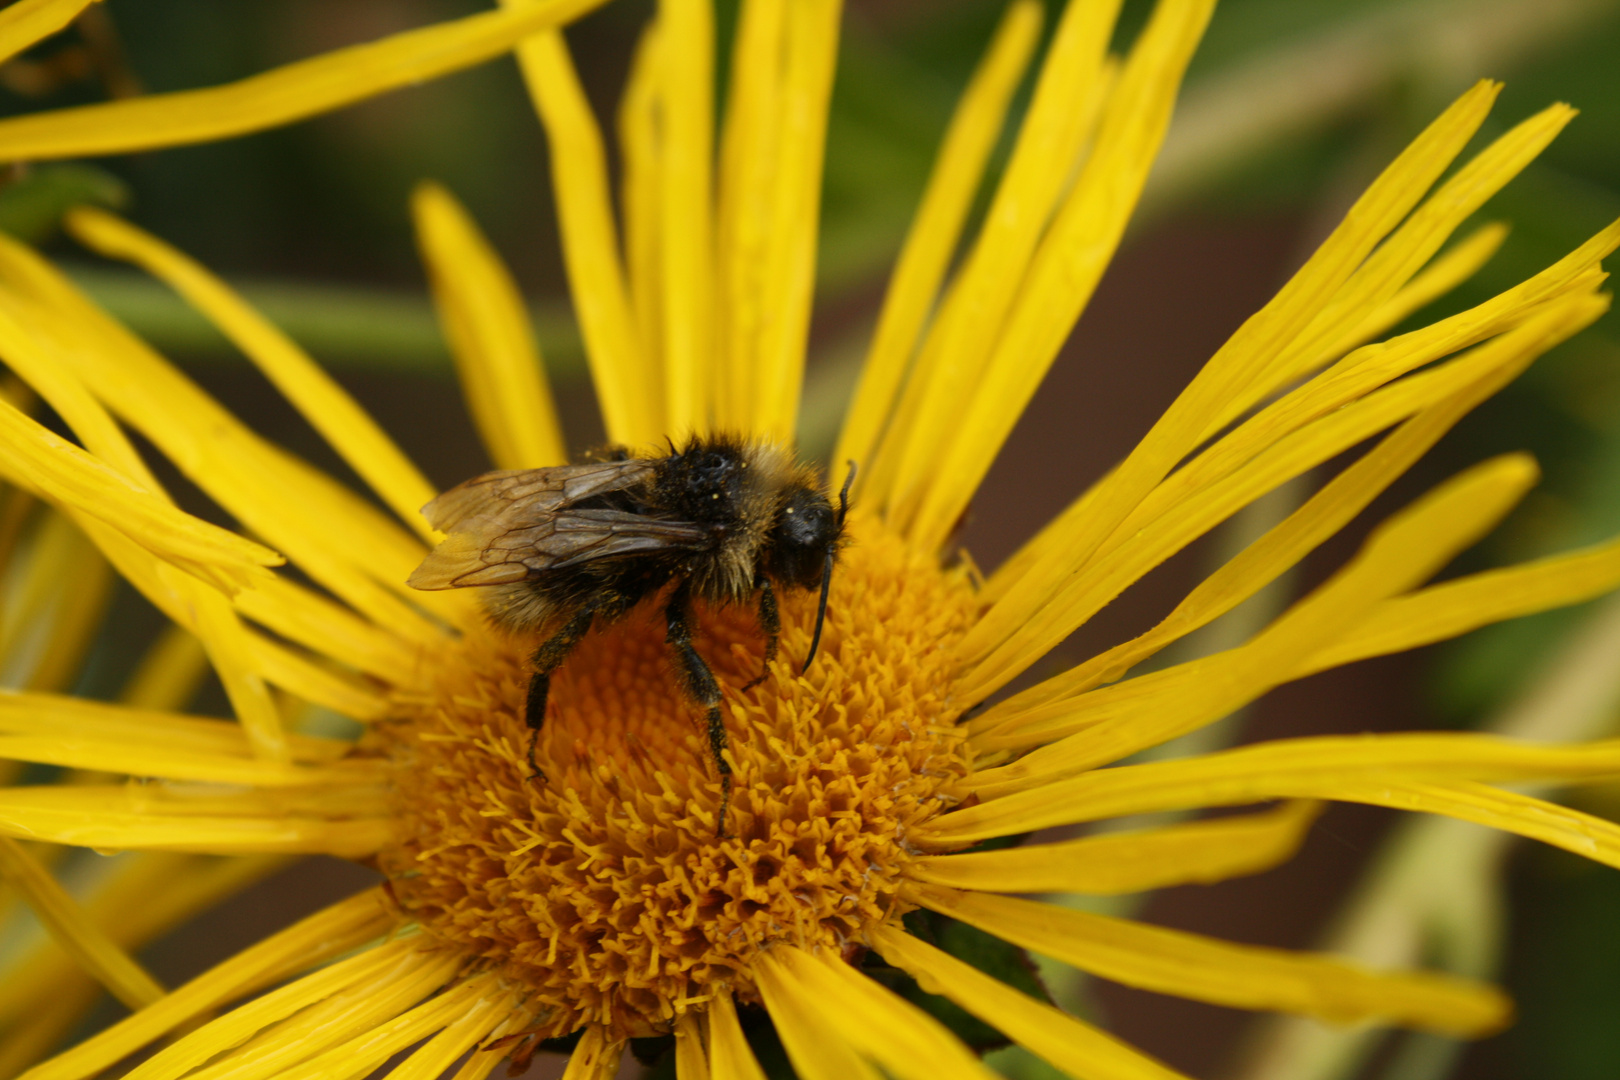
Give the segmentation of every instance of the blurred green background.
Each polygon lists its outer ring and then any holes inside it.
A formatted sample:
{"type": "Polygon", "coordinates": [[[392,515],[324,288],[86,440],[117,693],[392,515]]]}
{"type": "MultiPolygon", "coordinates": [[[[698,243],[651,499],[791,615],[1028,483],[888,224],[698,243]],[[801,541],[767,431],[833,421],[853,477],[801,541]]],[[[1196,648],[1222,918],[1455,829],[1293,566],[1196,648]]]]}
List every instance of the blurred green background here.
{"type": "MultiPolygon", "coordinates": [[[[436,482],[449,484],[483,468],[466,419],[443,404],[454,379],[417,264],[406,202],[413,184],[428,176],[448,184],[489,232],[528,293],[573,446],[598,438],[551,215],[545,144],[513,64],[504,61],[285,129],[218,144],[16,172],[0,192],[0,228],[43,244],[95,294],[259,426],[330,466],[294,418],[206,325],[158,285],[86,255],[54,234],[61,209],[86,199],[116,207],[224,274],[324,361],[396,431],[436,482]]],[[[1398,148],[1475,77],[1493,75],[1509,84],[1482,141],[1556,99],[1579,106],[1580,119],[1481,216],[1512,222],[1509,244],[1476,278],[1422,317],[1475,303],[1546,266],[1620,213],[1620,0],[1223,0],[1190,76],[1178,119],[1124,255],[1143,317],[1175,320],[1199,282],[1156,294],[1151,256],[1205,259],[1209,294],[1244,294],[1220,271],[1221,248],[1269,252],[1243,269],[1263,297],[1398,148]]],[[[829,137],[813,361],[804,415],[807,450],[825,452],[895,253],[956,96],[1003,6],[998,0],[850,0],[829,137]]],[[[485,4],[449,0],[105,0],[74,28],[0,70],[0,114],[221,83],[328,49],[482,9],[485,4]]],[[[1514,849],[1500,895],[1508,906],[1501,975],[1522,1004],[1516,1028],[1461,1055],[1375,1052],[1355,1070],[1321,1075],[1579,1080],[1620,1077],[1620,877],[1606,868],[1529,846],[1514,849]]],[[[1576,546],[1620,533],[1620,333],[1612,316],[1554,353],[1464,424],[1424,466],[1412,489],[1495,452],[1530,449],[1547,478],[1501,531],[1454,569],[1470,570],[1576,546]]],[[[1477,725],[1501,708],[1579,631],[1590,612],[1577,609],[1519,621],[1427,653],[1399,689],[1423,695],[1420,712],[1431,724],[1477,725]]],[[[611,119],[633,41],[653,8],[647,0],[618,0],[569,32],[583,77],[601,115],[611,119]]],[[[1156,1052],[1199,1075],[1241,1075],[1234,1036],[1193,1051],[1130,1029],[1156,1052]]],[[[1172,371],[1141,390],[1162,405],[1186,375],[1172,371]]],[[[1343,891],[1314,901],[1308,934],[1326,925],[1343,891]]],[[[85,690],[104,693],[115,661],[104,658],[86,674],[85,690]]],[[[1128,0],[1121,36],[1139,26],[1149,4],[1128,0]]],[[[1347,856],[1357,865],[1372,858],[1376,832],[1347,856]]],[[[127,597],[120,601],[129,628],[145,619],[127,597]]],[[[728,34],[736,4],[721,0],[721,34],[728,34]]],[[[1233,306],[1215,320],[1230,329],[1247,309],[1233,306]]],[[[1054,488],[1077,490],[1054,463],[1054,488]]],[[[1103,997],[1101,1011],[1131,1007],[1103,997]]]]}

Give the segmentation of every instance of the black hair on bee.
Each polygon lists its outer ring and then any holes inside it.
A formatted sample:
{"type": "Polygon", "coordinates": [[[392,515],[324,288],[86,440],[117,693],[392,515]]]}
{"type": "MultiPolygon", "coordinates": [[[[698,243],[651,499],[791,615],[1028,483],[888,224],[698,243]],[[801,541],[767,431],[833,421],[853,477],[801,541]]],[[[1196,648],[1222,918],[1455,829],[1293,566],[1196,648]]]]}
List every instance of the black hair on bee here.
{"type": "Polygon", "coordinates": [[[426,504],[422,513],[448,537],[415,570],[407,583],[421,590],[484,586],[486,610],[494,622],[513,631],[548,631],[534,655],[524,719],[531,730],[527,761],[535,778],[545,779],[534,758],[552,674],[593,626],[619,620],[640,602],[672,585],[664,606],[667,634],[684,694],[706,709],[710,750],[723,784],[717,831],[723,834],[731,781],[719,683],[692,643],[692,601],[727,604],[756,600],[767,667],[777,654],[780,625],[776,588],[821,589],[817,620],[801,675],[818,651],[855,470],[853,461],[835,512],[814,471],[774,444],[727,435],[695,436],[663,457],[635,457],[622,447],[608,447],[575,464],[550,468],[490,472],[467,481],[426,504]]]}

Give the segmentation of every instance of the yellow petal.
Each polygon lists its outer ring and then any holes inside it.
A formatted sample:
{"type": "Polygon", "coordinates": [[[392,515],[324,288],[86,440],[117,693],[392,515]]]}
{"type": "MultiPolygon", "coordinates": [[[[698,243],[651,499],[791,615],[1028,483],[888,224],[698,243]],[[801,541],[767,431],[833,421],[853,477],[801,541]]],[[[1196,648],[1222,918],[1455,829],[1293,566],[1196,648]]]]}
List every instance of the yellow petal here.
{"type": "Polygon", "coordinates": [[[778,132],[767,169],[770,197],[756,303],[763,314],[758,336],[751,349],[731,362],[752,365],[757,372],[750,409],[752,431],[790,446],[795,430],[812,300],[826,128],[837,49],[841,9],[841,0],[797,0],[786,5],[780,80],[776,99],[778,132]]]}
{"type": "MultiPolygon", "coordinates": [[[[665,404],[662,326],[661,186],[660,77],[657,21],[647,22],[637,44],[619,108],[617,126],[622,164],[621,203],[624,222],[624,243],[631,311],[639,345],[634,410],[638,417],[636,428],[620,440],[630,444],[651,442],[661,437],[665,404]]],[[[747,400],[742,390],[745,372],[727,367],[724,358],[725,339],[717,340],[718,407],[737,408],[733,400],[747,400]]],[[[737,37],[734,80],[743,69],[737,67],[752,31],[752,15],[761,5],[749,2],[743,6],[737,37]]],[[[612,218],[607,196],[601,194],[599,210],[611,238],[612,218]]],[[[723,253],[726,245],[723,195],[717,246],[723,253]]],[[[732,430],[744,430],[743,421],[722,412],[722,424],[732,430]]],[[[733,306],[724,302],[718,316],[723,328],[733,306]]],[[[586,107],[582,115],[594,125],[594,121],[586,107]]],[[[597,370],[597,383],[608,376],[597,370]]],[[[565,235],[569,225],[563,212],[565,235]]],[[[715,287],[724,290],[723,279],[715,287]]],[[[598,183],[605,188],[605,176],[598,183]]]]}
{"type": "Polygon", "coordinates": [[[178,250],[113,215],[92,207],[80,207],[68,214],[63,223],[76,238],[104,256],[132,261],[169,285],[222,331],[270,380],[385,503],[430,541],[435,536],[417,511],[436,493],[417,469],[360,405],[295,343],[208,270],[178,250]]]}
{"type": "MultiPolygon", "coordinates": [[[[465,396],[491,459],[499,469],[535,468],[565,463],[567,454],[527,309],[509,272],[469,215],[445,188],[431,183],[419,185],[411,198],[419,243],[428,271],[441,324],[454,356],[465,396]]],[[[433,494],[412,504],[411,516],[425,523],[418,511],[433,494]]]]}
{"type": "Polygon", "coordinates": [[[714,91],[714,16],[710,0],[658,0],[661,135],[659,212],[662,297],[662,338],[666,396],[665,429],[669,434],[705,430],[710,426],[713,284],[712,174],[714,91]]]}
{"type": "Polygon", "coordinates": [[[46,736],[0,735],[0,759],[29,762],[127,775],[138,778],[154,778],[240,785],[265,788],[335,785],[367,780],[375,770],[348,766],[319,769],[287,765],[276,761],[208,754],[154,746],[148,741],[124,743],[98,740],[80,735],[61,733],[46,736]]]}
{"type": "Polygon", "coordinates": [[[217,587],[234,591],[247,585],[264,567],[278,565],[285,560],[268,548],[182,512],[95,457],[44,428],[8,404],[0,403],[0,471],[15,483],[42,494],[58,505],[79,510],[122,532],[158,557],[199,573],[217,587]]]}
{"type": "Polygon", "coordinates": [[[11,838],[0,836],[0,875],[22,894],[34,913],[61,947],[69,953],[80,966],[130,1009],[137,1010],[163,997],[165,992],[161,985],[91,919],[80,905],[58,883],[51,873],[37,862],[24,847],[11,838]]]}
{"type": "Polygon", "coordinates": [[[911,975],[926,992],[943,995],[1019,1044],[1071,1076],[1095,1080],[1178,1080],[1182,1075],[1102,1031],[1043,1002],[1036,1001],[953,956],[924,943],[897,928],[885,924],[873,932],[873,943],[885,960],[911,975]]]}
{"type": "MultiPolygon", "coordinates": [[[[110,566],[89,540],[64,514],[47,511],[34,529],[25,559],[10,563],[13,587],[0,605],[0,677],[24,689],[52,691],[68,688],[78,678],[89,650],[102,628],[115,580],[110,566]]],[[[8,562],[0,557],[0,567],[8,562]]]]}
{"type": "Polygon", "coordinates": [[[1477,783],[1429,783],[1410,781],[1393,781],[1364,784],[1325,783],[1322,797],[1453,817],[1544,842],[1612,867],[1620,867],[1620,826],[1595,816],[1534,797],[1477,783]]]}
{"type": "MultiPolygon", "coordinates": [[[[663,434],[661,400],[647,380],[649,366],[636,335],[636,321],[629,302],[609,193],[602,137],[560,32],[553,30],[528,36],[517,50],[521,69],[546,129],[550,150],[551,174],[570,285],[609,440],[631,446],[659,438],[663,434]]],[[[540,6],[540,0],[501,0],[512,11],[528,11],[540,6]]]]}
{"type": "MultiPolygon", "coordinates": [[[[755,362],[762,327],[771,314],[764,308],[776,148],[783,135],[779,121],[783,88],[784,32],[788,5],[781,0],[745,0],[740,9],[733,47],[718,167],[718,203],[716,212],[717,346],[716,422],[722,430],[751,431],[758,418],[752,414],[761,378],[755,362]]],[[[647,339],[662,345],[662,312],[653,309],[662,279],[660,251],[663,221],[657,204],[665,142],[661,136],[663,40],[655,22],[643,34],[626,94],[637,94],[636,104],[626,103],[621,137],[628,169],[639,162],[639,174],[626,180],[626,217],[636,225],[629,240],[637,277],[637,301],[647,339]],[[651,192],[645,210],[637,211],[635,201],[644,198],[629,186],[633,182],[651,192]]]]}
{"type": "Polygon", "coordinates": [[[311,577],[400,636],[432,646],[443,641],[442,630],[417,612],[412,604],[428,605],[453,618],[475,618],[466,597],[412,592],[403,583],[426,552],[422,544],[379,511],[335,481],[254,434],[179,371],[91,303],[53,267],[21,245],[0,237],[0,277],[19,292],[19,300],[33,304],[36,319],[63,335],[72,335],[77,348],[62,351],[62,358],[101,401],[147,437],[212,498],[257,534],[286,552],[311,577]]]}
{"type": "Polygon", "coordinates": [[[125,685],[119,701],[135,709],[158,710],[183,710],[196,694],[208,667],[207,655],[197,637],[178,625],[170,623],[144,654],[135,672],[125,685]]]}
{"type": "Polygon", "coordinates": [[[756,958],[753,971],[761,997],[795,1072],[804,1080],[881,1080],[882,1075],[845,1040],[831,1030],[814,1004],[810,990],[795,977],[778,954],[791,947],[760,952],[756,958]]]}
{"type": "MultiPolygon", "coordinates": [[[[1010,408],[1004,344],[1015,339],[1035,385],[1055,356],[1042,353],[1042,338],[1067,336],[1114,250],[1164,132],[1184,66],[1202,32],[1213,4],[1172,0],[1157,5],[1152,19],[1136,40],[1113,88],[1108,87],[1103,64],[1118,5],[1112,2],[1069,6],[1060,24],[1014,158],[973,253],[926,342],[917,368],[923,394],[906,440],[890,511],[898,525],[919,524],[918,544],[929,550],[940,457],[956,458],[959,438],[993,439],[982,406],[986,395],[1001,395],[1000,411],[1010,408]],[[1049,308],[1039,325],[1033,322],[1032,291],[1049,308]],[[1071,170],[1077,162],[1080,174],[1070,183],[1071,170]]],[[[977,448],[994,457],[998,440],[977,448]]],[[[964,472],[970,491],[979,477],[964,472]]]]}
{"type": "Polygon", "coordinates": [[[46,37],[65,27],[94,0],[19,0],[0,11],[0,61],[6,60],[46,37]]]}
{"type": "Polygon", "coordinates": [[[893,271],[869,350],[832,461],[869,461],[895,401],[920,334],[955,251],[972,201],[980,186],[988,157],[1000,136],[1011,97],[1021,81],[1041,30],[1042,8],[1032,0],[1015,0],[1007,9],[983,58],[957,105],[938,152],[925,191],[893,271]]]}
{"type": "Polygon", "coordinates": [[[766,1076],[748,1044],[737,1016],[735,1006],[729,993],[717,990],[704,1016],[707,1031],[709,1054],[713,1080],[766,1080],[766,1076]]]}
{"type": "Polygon", "coordinates": [[[855,969],[835,955],[809,952],[780,944],[769,953],[800,986],[807,1002],[826,1027],[899,1080],[939,1080],[946,1077],[992,1079],[995,1075],[943,1025],[919,1008],[855,969]]]}
{"type": "Polygon", "coordinates": [[[601,1027],[593,1026],[586,1028],[585,1033],[570,1056],[562,1080],[612,1080],[617,1071],[626,1043],[622,1041],[609,1044],[601,1027]]]}
{"type": "Polygon", "coordinates": [[[1593,777],[1620,770],[1620,739],[1564,746],[1523,743],[1492,736],[1453,734],[1399,734],[1385,735],[1314,737],[1274,741],[1187,759],[1100,769],[947,814],[915,829],[918,841],[932,845],[963,843],[1047,827],[1157,811],[1246,804],[1277,798],[1314,798],[1329,784],[1371,785],[1386,782],[1509,781],[1593,777]]]}
{"type": "MultiPolygon", "coordinates": [[[[1461,97],[1401,154],[1367,190],[1336,229],[1277,295],[1223,345],[1120,465],[1099,483],[1084,515],[1073,519],[1078,527],[1063,537],[1047,537],[1044,554],[995,606],[980,638],[966,651],[968,656],[1023,623],[1055,594],[1054,584],[1079,571],[1129,514],[1197,444],[1212,419],[1303,330],[1384,237],[1407,215],[1481,125],[1497,92],[1497,85],[1482,82],[1461,97]]],[[[957,484],[964,478],[945,472],[957,484]]]]}
{"type": "MultiPolygon", "coordinates": [[[[488,1049],[479,1049],[470,1054],[459,1070],[454,1073],[452,1080],[484,1080],[493,1069],[507,1059],[508,1047],[501,1045],[496,1045],[488,1049]]],[[[503,1036],[527,1030],[534,1018],[534,1004],[519,1004],[507,1012],[507,1016],[491,1030],[489,1040],[484,1044],[497,1043],[503,1036]]],[[[417,1074],[424,1080],[432,1080],[428,1076],[417,1074]]]]}
{"type": "MultiPolygon", "coordinates": [[[[381,935],[394,925],[395,917],[379,889],[372,889],[329,907],[269,937],[207,971],[144,1010],[122,1020],[25,1074],[29,1080],[81,1080],[95,1075],[168,1032],[232,1000],[278,982],[291,975],[315,968],[381,935]]],[[[318,973],[328,991],[375,974],[386,962],[415,948],[417,943],[408,939],[361,954],[318,973]]]]}
{"type": "Polygon", "coordinates": [[[997,893],[1070,892],[1097,895],[1130,893],[1192,883],[1205,884],[1263,871],[1292,857],[1321,808],[1316,802],[1296,801],[1263,813],[1226,817],[1147,830],[1105,833],[1054,844],[1033,844],[992,851],[919,857],[911,872],[920,880],[952,887],[997,893]]]}
{"type": "MultiPolygon", "coordinates": [[[[132,853],[119,859],[112,871],[95,884],[84,902],[88,914],[122,947],[133,951],[287,864],[286,856],[259,856],[222,859],[166,852],[162,853],[132,853]]],[[[0,981],[0,1024],[12,1023],[0,1045],[0,1075],[16,1076],[46,1056],[80,1023],[101,994],[101,986],[84,976],[66,955],[47,940],[7,966],[7,978],[0,981]],[[27,1017],[24,1024],[13,1023],[20,1017],[27,1017]]]]}
{"type": "Polygon", "coordinates": [[[1455,579],[1404,596],[1384,601],[1342,640],[1311,656],[1294,677],[1374,656],[1400,651],[1459,635],[1484,625],[1590,599],[1620,586],[1620,539],[1591,547],[1455,579]]]}
{"type": "Polygon", "coordinates": [[[234,599],[238,612],[269,629],[320,654],[400,687],[414,682],[420,667],[420,652],[383,629],[317,593],[277,575],[262,581],[254,588],[238,593],[234,599]]]}
{"type": "Polygon", "coordinates": [[[46,786],[0,789],[0,834],[105,850],[146,849],[225,854],[289,852],[360,858],[375,852],[390,836],[384,791],[372,788],[361,794],[342,793],[347,805],[297,789],[275,791],[276,803],[267,804],[244,796],[179,799],[168,789],[79,786],[73,788],[46,786]],[[346,820],[327,816],[332,811],[346,811],[346,820]]]}
{"type": "Polygon", "coordinates": [[[1364,321],[1366,314],[1391,299],[1455,229],[1535,158],[1576,114],[1567,105],[1554,105],[1507,131],[1444,182],[1357,270],[1304,331],[1241,393],[1235,396],[1211,426],[1211,433],[1286,382],[1306,372],[1332,346],[1364,321]]]}
{"type": "Polygon", "coordinates": [[[0,121],[0,159],[17,160],[96,156],[226,138],[295,121],[492,59],[532,33],[569,22],[600,4],[602,0],[543,0],[520,11],[483,13],[397,34],[376,41],[336,50],[219,87],[138,97],[110,103],[36,113],[0,121]]]}
{"type": "Polygon", "coordinates": [[[307,657],[262,636],[249,633],[247,640],[248,652],[256,669],[264,680],[307,702],[329,708],[357,722],[369,722],[387,716],[391,710],[387,697],[366,681],[318,666],[307,657]]]}
{"type": "Polygon", "coordinates": [[[1369,1021],[1413,1027],[1458,1037],[1477,1037],[1500,1029],[1510,1018],[1511,1004],[1496,988],[1448,976],[1426,973],[1381,974],[1330,957],[1229,943],[1196,935],[1025,900],[918,886],[915,900],[1015,944],[1125,985],[1230,1007],[1298,1013],[1337,1023],[1369,1021]]]}
{"type": "Polygon", "coordinates": [[[516,988],[501,992],[493,979],[486,977],[484,986],[476,1000],[464,1006],[445,1028],[388,1073],[390,1080],[439,1080],[457,1060],[510,1022],[519,992],[516,988]]]}
{"type": "MultiPolygon", "coordinates": [[[[1081,572],[1062,574],[1048,583],[1051,601],[1016,624],[1007,621],[1024,604],[999,605],[972,630],[961,646],[963,651],[990,643],[991,651],[964,678],[958,690],[968,700],[980,700],[1021,671],[1146,572],[1245,505],[1289,479],[1422,410],[1457,395],[1479,395],[1481,381],[1496,386],[1517,374],[1540,354],[1598,318],[1607,308],[1607,299],[1579,294],[1553,305],[1522,326],[1456,360],[1391,385],[1299,429],[1217,483],[1195,493],[1139,533],[1132,543],[1117,545],[1081,572]],[[1004,640],[995,644],[996,633],[1008,632],[1004,640]]],[[[1020,591],[1045,573],[1033,571],[1019,587],[1020,591]]]]}
{"type": "Polygon", "coordinates": [[[126,1074],[125,1080],[170,1080],[188,1074],[200,1080],[247,1080],[275,1075],[355,1033],[369,1033],[393,1020],[452,979],[463,958],[451,949],[425,950],[419,938],[378,945],[359,957],[340,962],[242,1005],[173,1043],[126,1074]],[[195,1072],[189,1071],[221,1053],[221,1058],[195,1072]]]}
{"type": "Polygon", "coordinates": [[[1035,707],[996,729],[973,735],[973,748],[982,751],[1049,743],[1012,765],[976,775],[973,781],[1004,790],[1115,760],[1216,720],[1286,680],[1292,668],[1367,615],[1380,599],[1403,592],[1427,578],[1496,523],[1513,506],[1539,475],[1528,457],[1510,455],[1468,470],[1379,526],[1348,565],[1243,646],[1078,696],[1035,707]]]}
{"type": "MultiPolygon", "coordinates": [[[[261,1060],[244,1061],[239,1068],[221,1069],[214,1075],[245,1079],[252,1077],[274,1075],[285,1080],[340,1080],[368,1075],[393,1055],[422,1040],[455,1029],[454,1041],[470,1044],[483,1037],[498,1019],[494,1010],[511,996],[498,990],[499,974],[491,972],[463,980],[405,1013],[358,1036],[334,1045],[324,1030],[315,1037],[330,1048],[296,1066],[268,1071],[261,1060]],[[469,1029],[476,1033],[467,1038],[469,1029]]],[[[296,1051],[301,1054],[311,1048],[308,1041],[296,1051]]]]}
{"type": "Polygon", "coordinates": [[[696,1014],[686,1013],[678,1019],[675,1028],[675,1054],[676,1080],[710,1080],[710,1072],[702,1035],[702,1027],[696,1014]]]}

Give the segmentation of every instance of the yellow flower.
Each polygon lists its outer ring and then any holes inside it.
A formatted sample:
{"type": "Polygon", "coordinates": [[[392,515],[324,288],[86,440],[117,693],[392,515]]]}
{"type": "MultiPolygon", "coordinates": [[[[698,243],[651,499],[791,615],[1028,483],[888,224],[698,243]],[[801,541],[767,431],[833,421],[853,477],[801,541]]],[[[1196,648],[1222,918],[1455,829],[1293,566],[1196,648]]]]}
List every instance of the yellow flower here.
{"type": "MultiPolygon", "coordinates": [[[[957,112],[898,267],[835,458],[863,465],[820,658],[800,675],[815,599],[784,597],[784,657],[751,689],[763,652],[751,612],[703,610],[699,644],[723,683],[734,779],[729,836],[716,836],[720,783],[650,610],[596,631],[558,674],[541,749],[547,783],[529,779],[522,705],[532,643],[490,630],[468,590],[422,594],[404,583],[438,537],[416,511],[435,493],[378,427],[297,347],[194,261],[114,216],[82,209],[67,224],[91,249],[144,266],[210,317],[309,419],[394,516],[255,435],[25,247],[0,241],[0,355],[17,378],[0,409],[2,579],[33,615],[3,624],[0,757],[75,771],[0,791],[0,864],[79,965],[42,950],[16,961],[0,988],[10,1065],[33,1060],[74,1018],[87,971],[138,1011],[25,1074],[33,1080],[86,1078],[166,1038],[130,1075],[354,1077],[419,1042],[394,1075],[433,1077],[473,1050],[458,1076],[476,1079],[545,1038],[578,1034],[569,1076],[610,1077],[628,1038],[672,1032],[681,1080],[761,1078],[738,1012],[763,1007],[804,1078],[985,1076],[984,1066],[930,1016],[862,972],[879,957],[1076,1077],[1173,1077],[1145,1055],[906,932],[905,915],[930,910],[1111,980],[1219,1004],[1476,1035],[1504,1024],[1509,1005],[1493,988],[1434,974],[1371,972],[1329,957],[1241,946],[1019,897],[1037,892],[1122,893],[1251,873],[1288,857],[1323,798],[1404,807],[1480,822],[1620,865],[1620,827],[1495,785],[1615,774],[1620,741],[1549,747],[1461,733],[1291,739],[1147,765],[1119,761],[1225,716],[1285,680],[1601,593],[1620,582],[1620,543],[1425,587],[1426,580],[1497,521],[1536,479],[1532,462],[1515,454],[1473,468],[1384,522],[1349,564],[1241,647],[1128,679],[1130,668],[1259,591],[1352,518],[1476,404],[1606,309],[1599,261],[1620,242],[1620,223],[1521,285],[1459,315],[1389,338],[1388,330],[1476,269],[1503,239],[1497,226],[1440,247],[1573,116],[1558,105],[1518,125],[1440,181],[1485,120],[1497,87],[1470,89],[1387,168],[1296,276],[1222,347],[1129,456],[987,578],[941,560],[956,522],[1099,280],[1143,184],[1212,0],[1162,0],[1126,56],[1108,56],[1115,3],[1078,0],[1063,12],[986,218],[950,272],[988,158],[1039,36],[1040,7],[1012,4],[957,112]],[[365,859],[389,877],[165,994],[125,951],[294,853],[365,859]],[[1213,574],[1155,628],[1019,694],[997,693],[1143,574],[1265,492],[1387,431],[1285,520],[1213,574]],[[175,622],[118,705],[62,697],[60,673],[83,646],[103,580],[96,550],[175,622]],[[1275,800],[1279,808],[1215,820],[994,850],[979,842],[1106,818],[1275,800]],[[125,434],[135,429],[255,538],[246,539],[177,511],[125,434]],[[66,846],[129,851],[81,903],[45,870],[66,846]],[[177,714],[203,652],[226,687],[236,722],[177,714]],[[58,413],[77,447],[29,419],[23,384],[58,413]],[[366,725],[353,740],[307,730],[321,709],[366,725]],[[313,587],[273,570],[283,556],[313,587]]],[[[820,157],[840,11],[835,0],[746,0],[721,136],[712,132],[713,16],[704,0],[666,0],[639,53],[621,118],[626,168],[622,257],[599,136],[556,25],[590,4],[515,0],[499,11],[334,54],[228,87],[0,121],[0,156],[27,158],[113,152],[251,131],[515,48],[550,138],[568,270],[610,437],[651,453],[666,436],[720,429],[791,443],[809,314],[820,157]]],[[[516,291],[491,249],[446,191],[427,185],[415,200],[420,240],[473,415],[497,466],[556,465],[564,445],[516,291]]],[[[27,0],[0,12],[0,52],[50,31],[84,4],[27,0]]]]}

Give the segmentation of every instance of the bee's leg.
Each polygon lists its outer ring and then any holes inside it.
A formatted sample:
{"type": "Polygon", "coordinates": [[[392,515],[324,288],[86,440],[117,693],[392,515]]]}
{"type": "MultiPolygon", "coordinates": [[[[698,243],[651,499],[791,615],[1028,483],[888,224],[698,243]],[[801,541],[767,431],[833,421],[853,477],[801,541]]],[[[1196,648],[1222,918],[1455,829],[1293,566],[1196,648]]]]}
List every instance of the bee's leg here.
{"type": "Polygon", "coordinates": [[[578,612],[554,634],[540,645],[531,658],[534,670],[529,684],[525,709],[525,721],[531,732],[527,756],[532,778],[545,781],[545,775],[535,762],[538,738],[545,716],[551,673],[557,669],[589,630],[599,605],[589,603],[578,612]]]}
{"type": "Polygon", "coordinates": [[[758,620],[766,639],[762,674],[743,687],[744,693],[761,683],[769,676],[769,666],[777,655],[780,632],[780,618],[776,599],[770,579],[761,574],[755,583],[760,592],[758,620]]]}
{"type": "Polygon", "coordinates": [[[674,650],[678,663],[677,668],[688,696],[706,709],[708,735],[711,753],[721,780],[721,801],[717,822],[717,835],[723,837],[726,814],[731,788],[731,767],[724,757],[728,741],[722,718],[720,687],[712,672],[693,645],[689,586],[683,581],[673,592],[666,608],[667,642],[674,650]]]}

